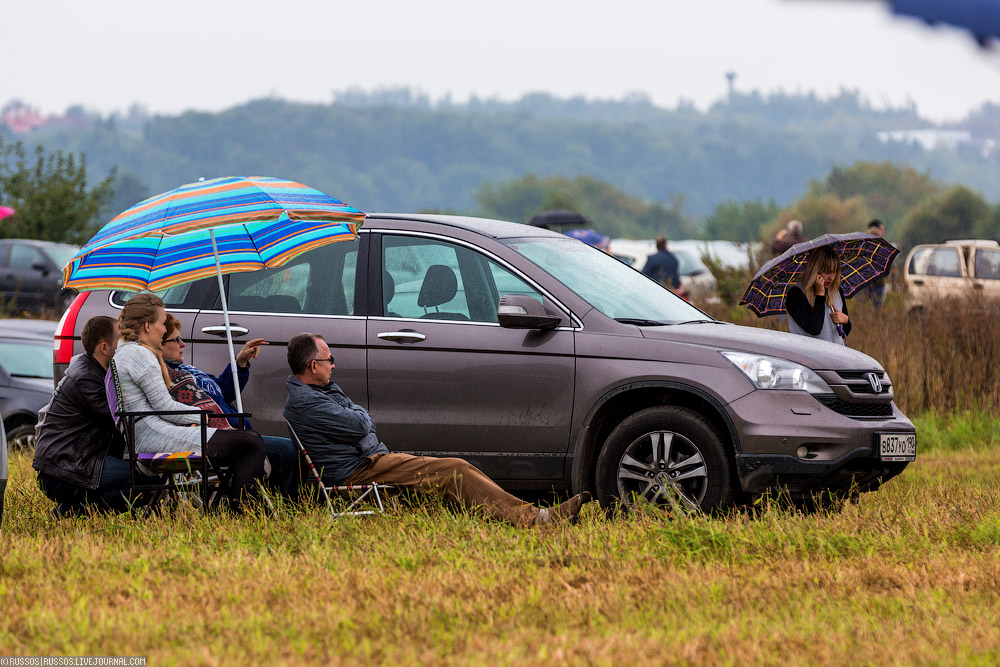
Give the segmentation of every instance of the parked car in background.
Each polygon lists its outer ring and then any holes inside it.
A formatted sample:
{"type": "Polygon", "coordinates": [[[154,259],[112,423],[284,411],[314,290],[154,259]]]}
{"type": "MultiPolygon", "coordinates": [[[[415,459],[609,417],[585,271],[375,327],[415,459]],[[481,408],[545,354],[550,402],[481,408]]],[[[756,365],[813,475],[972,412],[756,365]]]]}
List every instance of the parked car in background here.
{"type": "MultiPolygon", "coordinates": [[[[827,490],[871,490],[903,470],[916,453],[915,427],[895,405],[892,382],[877,361],[856,350],[822,342],[805,345],[791,334],[720,322],[600,250],[554,232],[515,223],[451,216],[369,214],[357,238],[311,249],[278,268],[228,275],[224,281],[235,339],[265,338],[243,400],[260,433],[283,436],[287,342],[298,332],[322,333],[336,357],[334,379],[351,398],[371,411],[381,437],[395,452],[464,457],[509,489],[593,491],[606,507],[617,499],[671,504],[676,494],[688,505],[712,511],[778,485],[794,497],[827,490]]],[[[228,357],[217,279],[213,277],[162,291],[166,307],[181,322],[188,362],[213,373],[225,368],[228,357]]],[[[79,295],[62,318],[55,337],[55,378],[81,350],[80,330],[93,315],[117,316],[130,293],[95,291],[79,295]]]]}
{"type": "Polygon", "coordinates": [[[906,259],[904,273],[907,306],[909,310],[919,310],[935,299],[963,299],[972,296],[982,296],[988,298],[1000,298],[1000,244],[996,240],[951,240],[940,244],[917,245],[909,253],[906,259]]]}
{"type": "Polygon", "coordinates": [[[62,288],[62,270],[79,248],[73,245],[26,239],[0,239],[0,292],[7,312],[41,314],[47,311],[55,311],[58,315],[71,301],[77,292],[62,288]]]}
{"type": "MultiPolygon", "coordinates": [[[[717,301],[717,279],[694,252],[668,245],[668,250],[677,257],[682,290],[693,300],[709,302],[717,301]]],[[[651,241],[638,241],[618,239],[611,242],[610,253],[614,257],[640,271],[645,264],[648,256],[656,252],[655,243],[651,241]]]]}
{"type": "Polygon", "coordinates": [[[33,444],[35,426],[39,410],[50,401],[53,393],[52,344],[57,322],[47,320],[5,319],[0,321],[0,409],[6,434],[6,443],[15,448],[30,448],[33,444]]]}

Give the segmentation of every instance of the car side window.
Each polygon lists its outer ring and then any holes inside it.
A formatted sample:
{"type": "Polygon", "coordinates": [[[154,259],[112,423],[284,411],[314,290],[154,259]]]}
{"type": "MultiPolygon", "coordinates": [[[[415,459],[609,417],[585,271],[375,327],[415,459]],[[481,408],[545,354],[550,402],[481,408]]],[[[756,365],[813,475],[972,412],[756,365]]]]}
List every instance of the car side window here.
{"type": "Polygon", "coordinates": [[[11,245],[9,260],[9,265],[11,268],[26,269],[32,269],[35,264],[48,265],[43,254],[35,247],[23,244],[16,243],[11,245]]]}
{"type": "MultiPolygon", "coordinates": [[[[499,301],[499,297],[508,294],[529,296],[534,298],[543,303],[543,297],[541,293],[517,276],[493,261],[489,261],[489,265],[497,296],[497,302],[499,301]]],[[[495,317],[490,321],[496,321],[495,317]]]]}
{"type": "Polygon", "coordinates": [[[496,323],[499,298],[504,294],[524,294],[542,300],[542,295],[524,281],[496,262],[464,246],[436,240],[387,234],[383,239],[383,311],[386,316],[395,317],[496,323]]]}
{"type": "MultiPolygon", "coordinates": [[[[192,282],[180,284],[154,293],[162,299],[166,308],[200,308],[205,296],[210,290],[216,291],[217,277],[211,277],[192,282]]],[[[122,307],[135,293],[128,291],[115,291],[112,296],[112,302],[122,307]]]]}
{"type": "Polygon", "coordinates": [[[976,278],[987,280],[1000,280],[1000,250],[985,250],[980,248],[976,250],[974,265],[976,278]]]}
{"type": "Polygon", "coordinates": [[[268,313],[293,313],[327,315],[354,315],[355,279],[359,242],[355,240],[325,245],[300,255],[282,267],[229,275],[229,310],[268,313]]]}
{"type": "Polygon", "coordinates": [[[933,276],[954,277],[961,277],[960,257],[956,248],[926,248],[915,253],[910,262],[909,270],[911,274],[921,274],[933,276]]]}

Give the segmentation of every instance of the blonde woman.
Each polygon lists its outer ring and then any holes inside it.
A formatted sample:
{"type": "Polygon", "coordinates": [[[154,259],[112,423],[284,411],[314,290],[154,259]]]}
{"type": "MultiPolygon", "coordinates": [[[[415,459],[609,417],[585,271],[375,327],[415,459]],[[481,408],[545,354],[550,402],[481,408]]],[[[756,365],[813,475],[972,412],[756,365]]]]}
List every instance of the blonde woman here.
{"type": "MultiPolygon", "coordinates": [[[[190,406],[174,401],[167,390],[171,383],[160,349],[166,333],[166,314],[161,299],[149,293],[141,293],[132,297],[125,305],[119,317],[120,341],[114,359],[126,411],[149,411],[190,410],[190,406]]],[[[208,429],[205,451],[214,463],[228,467],[233,475],[233,499],[236,509],[242,497],[253,488],[254,482],[264,476],[264,446],[260,436],[252,431],[208,429]]],[[[201,430],[192,426],[201,424],[199,415],[178,415],[147,416],[138,420],[135,426],[136,449],[140,452],[190,451],[201,452],[201,430]]]]}
{"type": "Polygon", "coordinates": [[[846,336],[852,331],[845,301],[840,291],[841,273],[841,259],[830,246],[821,246],[810,251],[801,280],[790,286],[786,296],[789,332],[846,346],[846,336]]]}

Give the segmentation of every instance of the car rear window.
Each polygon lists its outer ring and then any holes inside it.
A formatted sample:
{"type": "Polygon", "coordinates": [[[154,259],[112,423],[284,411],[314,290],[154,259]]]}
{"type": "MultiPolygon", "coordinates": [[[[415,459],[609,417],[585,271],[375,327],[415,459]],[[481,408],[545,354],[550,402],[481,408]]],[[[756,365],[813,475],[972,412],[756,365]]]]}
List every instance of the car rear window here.
{"type": "Polygon", "coordinates": [[[1000,250],[991,250],[977,249],[975,257],[975,273],[977,278],[988,280],[1000,280],[1000,250]]]}
{"type": "Polygon", "coordinates": [[[0,365],[10,376],[53,379],[52,348],[51,341],[0,341],[0,365]]]}

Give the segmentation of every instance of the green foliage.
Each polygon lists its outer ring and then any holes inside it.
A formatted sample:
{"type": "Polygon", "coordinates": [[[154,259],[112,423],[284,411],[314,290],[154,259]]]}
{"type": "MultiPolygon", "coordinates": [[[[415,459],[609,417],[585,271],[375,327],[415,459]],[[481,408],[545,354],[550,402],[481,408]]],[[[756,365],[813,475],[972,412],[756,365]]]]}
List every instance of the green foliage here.
{"type": "MultiPolygon", "coordinates": [[[[36,133],[47,147],[86,153],[89,166],[100,174],[114,166],[139,175],[153,193],[168,190],[201,177],[266,174],[302,181],[341,198],[365,211],[439,209],[474,212],[477,192],[483,183],[500,184],[535,173],[539,178],[591,176],[645,202],[666,202],[666,209],[677,208],[676,197],[682,196],[686,216],[707,216],[723,201],[773,200],[783,205],[800,196],[810,179],[825,179],[831,164],[852,164],[858,161],[905,164],[942,182],[963,183],[995,197],[1000,195],[1000,159],[977,152],[926,151],[912,144],[880,142],[877,131],[927,126],[912,109],[874,109],[856,93],[846,91],[831,99],[795,94],[736,94],[703,113],[686,104],[673,109],[658,108],[640,95],[620,100],[560,99],[537,93],[513,102],[477,99],[461,104],[429,102],[426,97],[394,89],[371,95],[351,93],[328,105],[292,103],[266,98],[219,112],[146,117],[141,113],[84,128],[46,128],[36,133]]],[[[890,207],[886,214],[891,230],[896,221],[890,207]]]]}
{"type": "Polygon", "coordinates": [[[31,164],[22,142],[9,143],[0,135],[0,202],[15,209],[17,214],[0,224],[0,238],[27,238],[79,244],[85,242],[101,224],[100,215],[111,197],[115,170],[93,188],[88,188],[85,156],[78,157],[59,151],[46,155],[44,148],[39,144],[34,151],[34,164],[31,164]]]}
{"type": "Polygon", "coordinates": [[[682,213],[682,200],[676,200],[669,205],[658,203],[649,204],[628,195],[611,185],[589,176],[580,176],[573,179],[555,177],[543,179],[532,174],[517,180],[495,185],[484,184],[476,193],[482,216],[525,222],[534,214],[553,209],[566,209],[580,212],[592,221],[596,230],[611,237],[649,238],[663,232],[670,238],[690,238],[700,233],[682,213]]]}
{"type": "Polygon", "coordinates": [[[728,200],[716,206],[715,210],[706,221],[705,232],[708,239],[727,240],[746,243],[757,240],[760,236],[763,227],[777,218],[780,212],[780,206],[772,199],[765,203],[759,199],[751,201],[742,201],[728,200]]]}
{"type": "Polygon", "coordinates": [[[901,245],[908,248],[921,243],[934,243],[951,238],[973,238],[984,232],[990,231],[995,219],[988,203],[978,194],[963,186],[955,186],[937,195],[927,199],[907,215],[902,222],[899,236],[901,245]]]}
{"type": "Polygon", "coordinates": [[[812,183],[811,192],[817,195],[831,194],[844,201],[857,196],[863,198],[869,218],[880,218],[885,224],[887,234],[892,237],[899,221],[914,207],[926,198],[940,192],[940,186],[932,181],[928,173],[922,173],[908,166],[898,166],[889,162],[859,162],[847,168],[835,166],[822,183],[812,183]]]}

